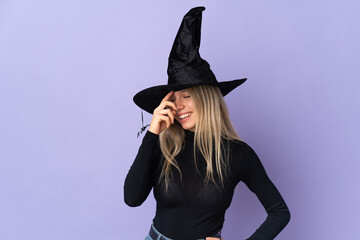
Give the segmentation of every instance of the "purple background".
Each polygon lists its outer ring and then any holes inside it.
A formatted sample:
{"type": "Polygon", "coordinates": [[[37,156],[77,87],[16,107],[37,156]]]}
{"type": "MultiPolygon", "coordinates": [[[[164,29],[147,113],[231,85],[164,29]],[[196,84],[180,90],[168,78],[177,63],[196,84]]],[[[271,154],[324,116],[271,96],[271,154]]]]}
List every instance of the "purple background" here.
{"type": "MultiPolygon", "coordinates": [[[[142,138],[135,138],[141,126],[140,111],[132,101],[133,95],[144,88],[167,83],[167,57],[183,15],[192,7],[204,5],[201,54],[210,64],[219,81],[247,77],[249,80],[226,97],[232,120],[241,138],[254,148],[271,178],[289,206],[292,218],[286,228],[275,238],[284,240],[323,239],[360,239],[359,226],[359,179],[360,65],[359,3],[355,0],[280,1],[121,1],[109,0],[43,1],[1,0],[0,6],[0,239],[9,240],[85,239],[89,240],[144,239],[155,213],[155,201],[151,193],[143,205],[137,208],[129,208],[123,201],[123,182],[136,154],[142,138]]],[[[256,196],[240,183],[227,213],[223,231],[224,240],[245,239],[266,219],[266,213],[256,196]]],[[[146,123],[150,122],[152,115],[145,113],[146,123]]]]}

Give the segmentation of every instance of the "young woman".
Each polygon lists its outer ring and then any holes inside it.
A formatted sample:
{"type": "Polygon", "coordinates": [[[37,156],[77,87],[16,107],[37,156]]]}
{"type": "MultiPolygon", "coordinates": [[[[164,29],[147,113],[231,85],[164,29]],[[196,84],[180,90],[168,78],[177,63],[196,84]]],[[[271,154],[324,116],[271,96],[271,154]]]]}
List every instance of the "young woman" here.
{"type": "Polygon", "coordinates": [[[168,71],[169,77],[168,84],[148,88],[135,95],[134,100],[137,105],[153,115],[149,128],[144,137],[134,162],[125,180],[124,189],[124,200],[130,206],[139,206],[145,201],[152,188],[157,202],[156,214],[146,240],[203,240],[222,239],[221,234],[226,210],[230,205],[235,187],[241,180],[256,195],[268,214],[267,218],[247,240],[263,240],[274,239],[290,220],[290,212],[283,198],[268,176],[260,160],[252,148],[239,138],[230,120],[223,97],[247,79],[241,79],[224,82],[217,81],[208,64],[199,54],[201,14],[205,8],[199,7],[190,10],[184,17],[170,54],[168,71]]]}

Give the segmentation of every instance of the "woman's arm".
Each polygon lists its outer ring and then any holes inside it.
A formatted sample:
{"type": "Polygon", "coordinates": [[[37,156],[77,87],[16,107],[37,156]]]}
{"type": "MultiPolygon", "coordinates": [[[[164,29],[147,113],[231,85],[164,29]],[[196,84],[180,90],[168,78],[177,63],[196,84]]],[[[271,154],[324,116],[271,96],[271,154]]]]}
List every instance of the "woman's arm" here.
{"type": "Polygon", "coordinates": [[[159,134],[167,128],[169,128],[175,122],[174,116],[177,108],[173,102],[169,101],[170,97],[174,94],[171,90],[162,100],[158,107],[154,110],[152,120],[150,124],[149,129],[145,135],[134,162],[129,171],[124,183],[124,200],[126,204],[133,207],[142,205],[141,204],[145,201],[151,190],[154,184],[155,174],[154,174],[157,168],[160,164],[161,152],[159,142],[159,134]]]}
{"type": "Polygon", "coordinates": [[[154,184],[154,174],[158,165],[160,156],[159,154],[160,152],[158,141],[160,136],[149,131],[147,131],[143,139],[137,155],[129,171],[125,180],[124,187],[124,200],[126,204],[132,207],[140,206],[144,202],[148,196],[154,184]]]}
{"type": "Polygon", "coordinates": [[[279,192],[268,176],[258,156],[250,146],[246,144],[243,169],[242,180],[252,192],[256,194],[261,203],[265,209],[268,215],[265,221],[260,226],[247,240],[272,240],[280,233],[290,220],[290,212],[284,200],[279,192]]]}

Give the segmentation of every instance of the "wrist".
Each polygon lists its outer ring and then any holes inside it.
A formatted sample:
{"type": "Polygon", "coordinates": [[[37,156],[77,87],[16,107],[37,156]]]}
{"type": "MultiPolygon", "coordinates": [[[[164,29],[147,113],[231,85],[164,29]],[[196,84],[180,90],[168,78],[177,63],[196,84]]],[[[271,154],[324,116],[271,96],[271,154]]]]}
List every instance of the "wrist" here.
{"type": "Polygon", "coordinates": [[[155,130],[151,128],[149,128],[148,131],[154,134],[159,135],[159,133],[155,130]]]}

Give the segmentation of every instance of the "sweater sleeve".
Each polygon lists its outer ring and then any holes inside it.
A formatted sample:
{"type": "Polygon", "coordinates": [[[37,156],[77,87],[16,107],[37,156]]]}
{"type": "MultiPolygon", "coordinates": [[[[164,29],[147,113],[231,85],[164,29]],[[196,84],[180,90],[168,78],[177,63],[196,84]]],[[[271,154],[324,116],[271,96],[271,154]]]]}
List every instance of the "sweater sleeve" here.
{"type": "Polygon", "coordinates": [[[256,194],[256,195],[268,214],[265,220],[247,240],[272,240],[283,230],[290,220],[290,212],[283,198],[273,183],[269,178],[259,158],[255,152],[250,146],[246,144],[243,169],[243,173],[241,179],[252,192],[256,194]]]}
{"type": "Polygon", "coordinates": [[[160,151],[158,142],[159,140],[159,136],[149,131],[147,131],[143,138],[141,146],[140,146],[136,157],[126,177],[124,184],[124,200],[127,205],[133,207],[139,206],[145,201],[149,194],[154,184],[154,173],[157,169],[160,151]]]}

